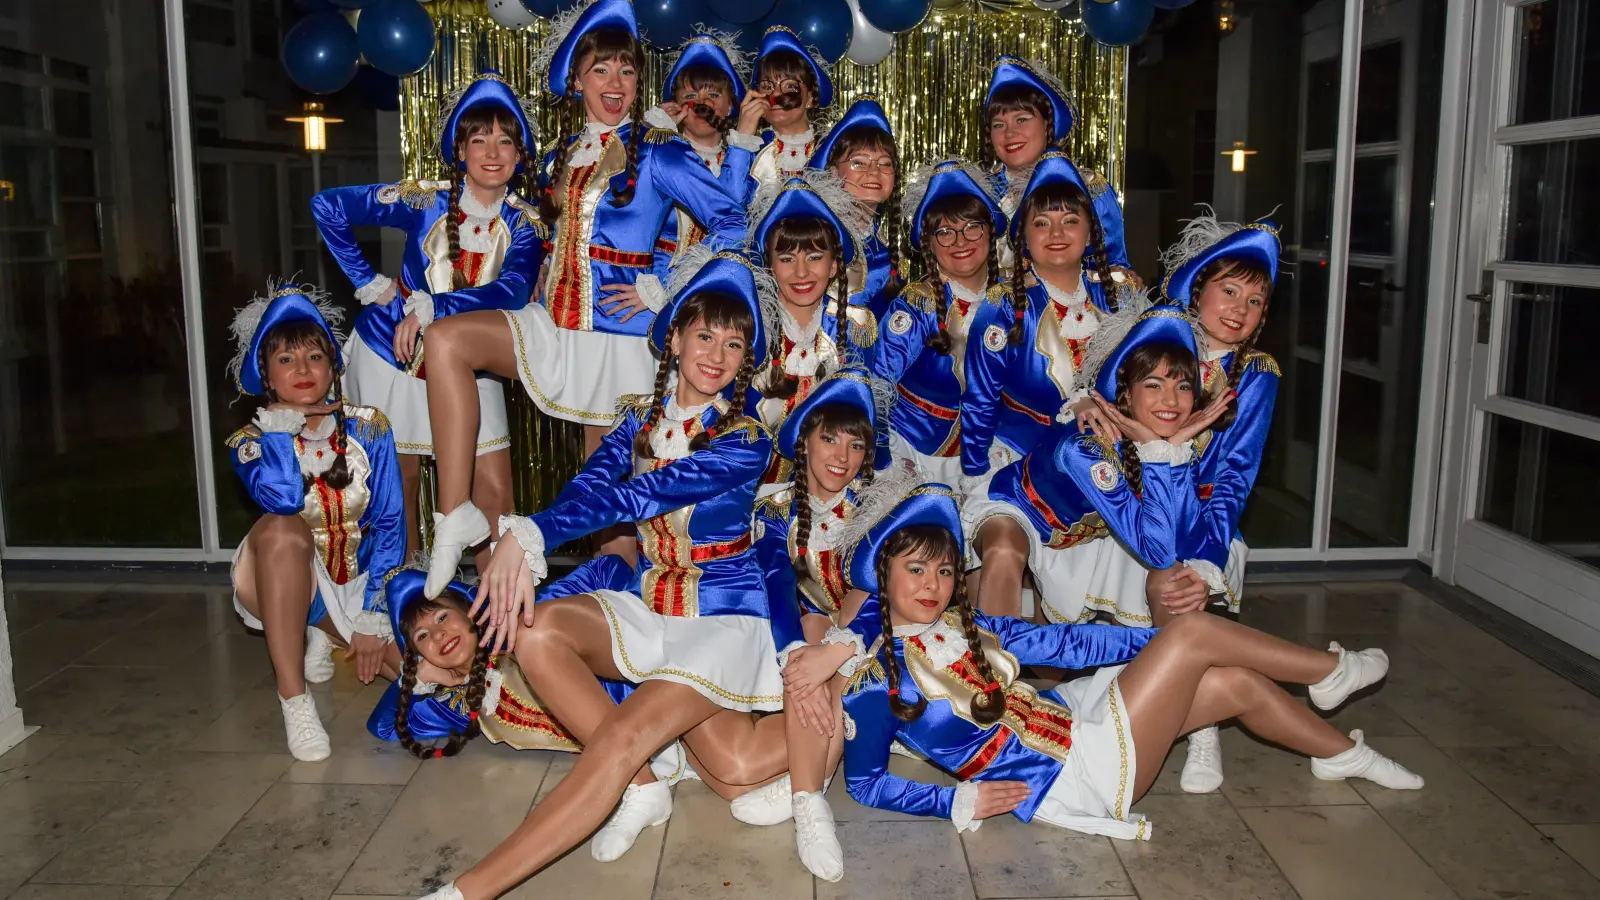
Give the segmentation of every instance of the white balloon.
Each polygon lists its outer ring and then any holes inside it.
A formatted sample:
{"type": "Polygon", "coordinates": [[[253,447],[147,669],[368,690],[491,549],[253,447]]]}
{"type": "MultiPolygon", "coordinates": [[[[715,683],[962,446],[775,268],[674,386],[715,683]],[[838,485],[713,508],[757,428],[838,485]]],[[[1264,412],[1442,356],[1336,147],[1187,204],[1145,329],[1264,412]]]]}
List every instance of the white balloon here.
{"type": "Polygon", "coordinates": [[[1048,11],[1057,11],[1062,9],[1071,4],[1075,0],[1033,0],[1034,4],[1040,9],[1048,11]]]}
{"type": "Polygon", "coordinates": [[[487,6],[490,17],[498,24],[508,29],[519,30],[530,26],[538,19],[535,15],[525,8],[520,0],[488,0],[487,6]]]}
{"type": "Polygon", "coordinates": [[[893,48],[894,38],[892,34],[875,28],[861,12],[859,0],[845,0],[851,11],[853,22],[852,35],[845,54],[846,58],[855,63],[862,66],[874,65],[885,60],[893,48]]]}

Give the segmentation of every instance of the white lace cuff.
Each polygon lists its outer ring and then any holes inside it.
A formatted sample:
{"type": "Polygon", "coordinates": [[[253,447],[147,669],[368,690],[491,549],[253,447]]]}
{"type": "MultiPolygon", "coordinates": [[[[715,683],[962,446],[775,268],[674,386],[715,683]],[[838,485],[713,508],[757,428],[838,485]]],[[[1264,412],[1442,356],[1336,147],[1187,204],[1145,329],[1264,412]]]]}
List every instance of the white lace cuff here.
{"type": "Polygon", "coordinates": [[[390,617],[384,612],[377,610],[364,610],[355,614],[352,618],[351,628],[353,633],[370,635],[378,637],[386,643],[394,641],[394,637],[390,617]]]}
{"type": "Polygon", "coordinates": [[[780,650],[777,656],[778,665],[780,672],[786,670],[788,664],[790,660],[791,654],[796,650],[809,645],[805,642],[800,640],[796,640],[780,650]]]}
{"type": "Polygon", "coordinates": [[[430,294],[424,291],[415,291],[406,299],[404,309],[407,315],[415,315],[423,329],[427,328],[435,318],[434,311],[434,301],[430,294]]]}
{"type": "Polygon", "coordinates": [[[293,435],[298,434],[305,428],[306,418],[301,412],[290,409],[276,409],[260,408],[256,414],[253,424],[263,433],[287,433],[293,435]]]}
{"type": "Polygon", "coordinates": [[[1078,387],[1072,390],[1064,400],[1055,418],[1058,423],[1069,424],[1075,421],[1075,412],[1073,407],[1090,395],[1087,388],[1078,387]]]}
{"type": "Polygon", "coordinates": [[[640,297],[649,309],[655,312],[660,312],[666,305],[670,298],[666,290],[657,276],[653,274],[641,274],[635,282],[635,287],[640,297]]]}
{"type": "Polygon", "coordinates": [[[763,147],[762,139],[757,135],[751,135],[736,131],[730,131],[726,137],[728,145],[756,153],[763,147]]]}
{"type": "Polygon", "coordinates": [[[645,123],[653,127],[675,132],[679,130],[678,126],[661,106],[653,106],[645,112],[643,119],[645,123]]]}
{"type": "Polygon", "coordinates": [[[1183,565],[1196,572],[1205,580],[1210,594],[1228,593],[1228,585],[1222,571],[1212,562],[1201,559],[1183,560],[1183,565]]]}
{"type": "Polygon", "coordinates": [[[366,284],[355,290],[354,294],[356,298],[363,306],[372,304],[382,298],[394,286],[394,280],[390,277],[382,274],[378,274],[366,284]]]}
{"type": "Polygon", "coordinates": [[[1173,465],[1183,465],[1189,463],[1193,454],[1192,443],[1174,444],[1159,439],[1151,442],[1136,443],[1136,450],[1141,463],[1161,463],[1173,465]]]}
{"type": "Polygon", "coordinates": [[[951,812],[951,820],[959,832],[975,832],[982,825],[982,820],[974,818],[979,791],[979,783],[972,781],[963,781],[956,787],[951,812]]]}
{"type": "Polygon", "coordinates": [[[822,645],[841,645],[854,647],[852,655],[837,669],[837,674],[846,678],[852,677],[859,668],[868,661],[863,639],[860,635],[852,631],[830,626],[821,641],[822,645]]]}
{"type": "Polygon", "coordinates": [[[513,515],[501,516],[499,524],[503,542],[506,535],[510,535],[522,549],[528,566],[536,586],[544,581],[549,573],[545,557],[545,545],[542,533],[531,518],[513,515]]]}

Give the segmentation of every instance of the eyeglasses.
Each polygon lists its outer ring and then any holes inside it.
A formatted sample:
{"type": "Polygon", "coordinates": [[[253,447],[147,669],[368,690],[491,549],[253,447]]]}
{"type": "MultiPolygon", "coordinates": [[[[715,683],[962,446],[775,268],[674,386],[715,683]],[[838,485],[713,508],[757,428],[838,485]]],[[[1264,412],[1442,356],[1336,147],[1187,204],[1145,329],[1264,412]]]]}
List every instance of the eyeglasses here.
{"type": "Polygon", "coordinates": [[[855,156],[846,161],[850,171],[854,173],[861,173],[875,170],[884,173],[892,173],[894,169],[894,160],[887,156],[877,159],[861,156],[855,156]]]}
{"type": "Polygon", "coordinates": [[[958,231],[947,226],[937,228],[932,235],[939,246],[947,248],[955,246],[958,235],[967,242],[978,242],[984,240],[988,235],[988,227],[985,223],[975,220],[970,220],[958,231]]]}
{"type": "Polygon", "coordinates": [[[764,80],[755,86],[759,93],[769,94],[800,93],[803,85],[797,80],[789,79],[778,82],[768,80],[764,80]]]}

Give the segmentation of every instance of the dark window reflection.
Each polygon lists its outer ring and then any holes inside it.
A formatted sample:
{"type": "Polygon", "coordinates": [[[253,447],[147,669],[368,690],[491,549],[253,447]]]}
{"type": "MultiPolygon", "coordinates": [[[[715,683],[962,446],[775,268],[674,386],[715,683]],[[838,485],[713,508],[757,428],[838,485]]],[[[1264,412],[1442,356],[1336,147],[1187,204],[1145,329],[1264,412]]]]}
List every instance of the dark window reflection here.
{"type": "Polygon", "coordinates": [[[1518,72],[1513,80],[1512,119],[1513,123],[1527,123],[1600,114],[1600,18],[1589,0],[1546,0],[1519,10],[1518,72]]]}
{"type": "Polygon", "coordinates": [[[1486,434],[1486,455],[1483,492],[1478,518],[1598,569],[1600,566],[1600,520],[1593,512],[1600,507],[1600,443],[1499,416],[1490,416],[1486,434]]]}
{"type": "Polygon", "coordinates": [[[1600,417],[1600,392],[1593,387],[1594,336],[1600,333],[1600,290],[1560,286],[1531,285],[1515,283],[1508,286],[1509,316],[1507,323],[1503,392],[1509,396],[1575,413],[1600,417]]]}
{"type": "Polygon", "coordinates": [[[1514,261],[1590,265],[1600,263],[1600,192],[1584,189],[1600,181],[1600,138],[1512,147],[1506,258],[1514,261]]]}
{"type": "Polygon", "coordinates": [[[1403,74],[1404,42],[1397,41],[1362,49],[1358,98],[1356,140],[1358,144],[1392,142],[1400,139],[1400,123],[1401,101],[1404,95],[1403,74]]]}
{"type": "Polygon", "coordinates": [[[1398,186],[1397,182],[1398,156],[1358,157],[1354,163],[1350,233],[1351,253],[1390,254],[1394,248],[1395,199],[1398,186]]]}

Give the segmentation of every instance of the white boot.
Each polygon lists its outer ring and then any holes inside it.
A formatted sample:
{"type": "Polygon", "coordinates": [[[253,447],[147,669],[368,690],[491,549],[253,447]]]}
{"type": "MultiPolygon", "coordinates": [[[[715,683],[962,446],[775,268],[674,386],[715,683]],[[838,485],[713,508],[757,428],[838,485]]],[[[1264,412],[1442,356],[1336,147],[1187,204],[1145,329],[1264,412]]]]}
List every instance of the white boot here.
{"type": "Polygon", "coordinates": [[[1356,746],[1331,758],[1311,760],[1311,769],[1314,776],[1321,780],[1337,781],[1352,777],[1364,778],[1387,788],[1398,790],[1416,790],[1424,787],[1424,779],[1366,745],[1363,732],[1358,729],[1349,734],[1356,746]]]}
{"type": "Polygon", "coordinates": [[[1346,651],[1336,642],[1332,642],[1327,649],[1338,654],[1339,661],[1334,670],[1320,682],[1309,687],[1309,694],[1312,701],[1320,710],[1331,710],[1342,704],[1351,694],[1384,678],[1389,668],[1389,659],[1382,649],[1369,649],[1356,652],[1346,651]]]}
{"type": "Polygon", "coordinates": [[[823,793],[798,792],[792,795],[792,806],[798,854],[803,865],[815,876],[829,882],[837,882],[842,878],[843,870],[842,849],[837,837],[834,817],[823,793]]]}
{"type": "Polygon", "coordinates": [[[435,891],[419,899],[420,900],[464,900],[464,896],[458,888],[452,882],[447,884],[435,891]]]}
{"type": "Polygon", "coordinates": [[[643,785],[628,785],[617,808],[593,837],[591,843],[591,855],[596,861],[609,862],[618,859],[630,849],[645,828],[666,824],[672,813],[672,799],[670,787],[661,781],[643,785]]]}
{"type": "Polygon", "coordinates": [[[1187,756],[1180,779],[1180,786],[1186,793],[1201,794],[1216,792],[1224,781],[1218,728],[1214,725],[1189,734],[1187,756]]]}
{"type": "Polygon", "coordinates": [[[304,677],[307,682],[319,684],[331,680],[335,673],[335,665],[332,655],[336,647],[325,631],[315,626],[308,626],[304,662],[304,677]]]}
{"type": "Polygon", "coordinates": [[[793,814],[792,787],[790,775],[786,773],[775,781],[740,796],[730,802],[730,812],[735,819],[746,824],[758,826],[767,826],[779,824],[790,819],[793,814]]]}
{"type": "Polygon", "coordinates": [[[466,550],[488,539],[491,535],[490,524],[482,512],[469,499],[448,514],[434,513],[434,529],[429,570],[423,593],[429,599],[436,598],[457,575],[460,561],[466,550]]]}
{"type": "Polygon", "coordinates": [[[280,699],[289,751],[297,760],[311,762],[327,759],[331,752],[330,739],[322,724],[312,696],[307,692],[292,698],[280,699]]]}

